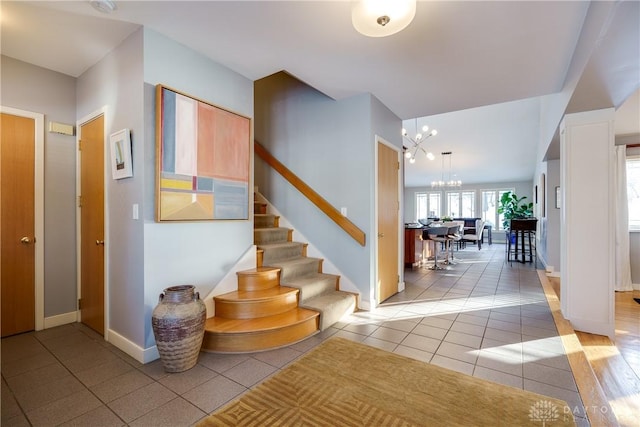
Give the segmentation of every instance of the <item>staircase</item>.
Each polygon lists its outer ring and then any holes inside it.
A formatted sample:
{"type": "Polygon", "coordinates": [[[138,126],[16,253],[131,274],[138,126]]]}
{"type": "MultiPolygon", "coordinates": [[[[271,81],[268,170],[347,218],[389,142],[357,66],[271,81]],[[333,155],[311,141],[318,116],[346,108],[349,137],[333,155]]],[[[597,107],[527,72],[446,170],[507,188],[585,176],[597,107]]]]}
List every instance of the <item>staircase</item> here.
{"type": "Polygon", "coordinates": [[[339,276],[322,273],[322,259],[306,257],[307,244],[292,241],[293,229],[279,227],[279,217],[266,213],[266,204],[256,203],[254,211],[254,241],[258,249],[257,268],[238,272],[238,290],[214,297],[215,316],[207,319],[202,351],[236,353],[268,350],[288,345],[304,339],[331,326],[346,314],[354,311],[356,306],[356,295],[339,290],[339,276]]]}

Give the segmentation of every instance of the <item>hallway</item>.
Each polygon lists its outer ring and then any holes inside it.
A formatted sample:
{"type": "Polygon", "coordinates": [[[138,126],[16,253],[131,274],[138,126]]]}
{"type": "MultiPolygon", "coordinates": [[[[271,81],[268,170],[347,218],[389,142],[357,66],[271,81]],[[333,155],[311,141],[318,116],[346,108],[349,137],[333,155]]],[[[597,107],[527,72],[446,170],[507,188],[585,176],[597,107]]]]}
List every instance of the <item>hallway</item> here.
{"type": "Polygon", "coordinates": [[[536,272],[532,264],[505,264],[503,245],[494,244],[479,251],[471,245],[455,254],[458,259],[448,270],[432,271],[424,267],[405,270],[406,289],[392,297],[373,312],[358,312],[324,332],[288,347],[268,352],[236,355],[201,353],[199,363],[191,370],[177,374],[166,374],[158,360],[143,366],[82,325],[72,324],[2,339],[2,425],[153,426],[190,426],[293,361],[333,334],[481,378],[565,400],[579,425],[589,425],[577,388],[536,272]]]}

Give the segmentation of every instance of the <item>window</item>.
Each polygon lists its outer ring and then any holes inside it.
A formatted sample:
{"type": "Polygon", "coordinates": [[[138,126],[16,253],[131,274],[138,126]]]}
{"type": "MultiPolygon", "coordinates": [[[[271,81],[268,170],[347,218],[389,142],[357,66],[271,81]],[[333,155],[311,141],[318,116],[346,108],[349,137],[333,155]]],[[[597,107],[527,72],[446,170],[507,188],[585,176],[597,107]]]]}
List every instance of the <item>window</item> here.
{"type": "Polygon", "coordinates": [[[421,219],[432,218],[441,216],[441,192],[427,192],[425,193],[416,193],[416,218],[417,220],[421,219]]]}
{"type": "Polygon", "coordinates": [[[460,207],[460,193],[456,192],[447,192],[447,215],[453,218],[457,217],[461,217],[460,212],[461,212],[460,207]]]}
{"type": "Polygon", "coordinates": [[[475,218],[475,191],[451,192],[447,192],[447,215],[453,218],[475,218]]]}
{"type": "Polygon", "coordinates": [[[503,194],[509,191],[514,191],[514,189],[491,189],[482,191],[482,218],[483,220],[492,224],[494,230],[503,230],[502,223],[504,218],[502,214],[498,214],[498,209],[500,200],[503,194]]]}
{"type": "Polygon", "coordinates": [[[629,230],[633,230],[640,231],[640,156],[636,157],[631,157],[627,158],[626,167],[627,165],[627,193],[628,201],[629,223],[629,230]]]}
{"type": "Polygon", "coordinates": [[[461,217],[468,218],[475,218],[475,191],[465,191],[461,193],[461,199],[462,201],[461,206],[461,210],[462,214],[461,217]]]}

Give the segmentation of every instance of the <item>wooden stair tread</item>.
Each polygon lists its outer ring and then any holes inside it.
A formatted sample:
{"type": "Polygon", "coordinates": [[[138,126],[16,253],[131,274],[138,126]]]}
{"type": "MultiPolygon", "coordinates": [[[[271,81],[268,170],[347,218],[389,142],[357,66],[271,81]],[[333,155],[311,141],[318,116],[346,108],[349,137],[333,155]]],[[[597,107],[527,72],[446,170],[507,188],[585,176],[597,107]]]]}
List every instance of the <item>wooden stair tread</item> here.
{"type": "Polygon", "coordinates": [[[258,275],[269,272],[276,272],[280,270],[280,268],[274,267],[257,267],[253,269],[243,270],[236,273],[239,275],[258,275]]]}
{"type": "Polygon", "coordinates": [[[246,302],[256,302],[269,300],[282,295],[299,292],[299,290],[295,288],[280,286],[262,290],[248,291],[234,291],[214,297],[214,300],[231,302],[235,301],[246,302]]]}
{"type": "MultiPolygon", "coordinates": [[[[266,213],[267,203],[256,202],[254,216],[254,243],[256,247],[256,268],[237,272],[238,289],[214,297],[215,310],[216,316],[206,319],[202,351],[224,353],[245,353],[280,348],[303,340],[321,331],[321,320],[329,318],[321,303],[316,307],[300,307],[302,296],[298,287],[282,286],[281,280],[295,278],[310,269],[315,273],[322,273],[322,258],[307,258],[307,243],[293,241],[293,229],[279,226],[280,216],[266,213]],[[285,265],[289,272],[288,277],[283,277],[285,265]],[[265,261],[271,265],[265,266],[265,261]]],[[[339,276],[332,276],[337,288],[339,276]]]]}
{"type": "Polygon", "coordinates": [[[301,308],[297,308],[280,314],[253,319],[228,319],[215,316],[207,319],[205,325],[205,333],[215,333],[228,334],[241,333],[262,332],[277,329],[304,322],[320,315],[317,311],[301,308]]]}
{"type": "Polygon", "coordinates": [[[242,291],[254,291],[272,288],[279,286],[280,269],[271,267],[258,267],[254,269],[245,270],[237,272],[238,286],[237,290],[242,291]]]}

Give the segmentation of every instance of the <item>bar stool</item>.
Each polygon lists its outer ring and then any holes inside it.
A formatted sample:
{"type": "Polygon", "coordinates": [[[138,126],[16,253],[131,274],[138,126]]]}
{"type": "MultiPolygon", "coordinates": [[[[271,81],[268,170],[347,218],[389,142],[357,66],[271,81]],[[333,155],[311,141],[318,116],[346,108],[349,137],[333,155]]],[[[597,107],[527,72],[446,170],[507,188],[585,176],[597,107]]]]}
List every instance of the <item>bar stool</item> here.
{"type": "Polygon", "coordinates": [[[453,221],[451,222],[446,222],[442,225],[448,227],[447,238],[446,244],[448,247],[448,264],[454,264],[454,254],[453,247],[454,241],[459,243],[462,239],[462,237],[464,222],[460,221],[453,221]]]}
{"type": "Polygon", "coordinates": [[[434,227],[427,227],[423,232],[423,238],[425,238],[432,241],[434,246],[434,265],[428,268],[431,270],[441,270],[445,268],[438,265],[438,247],[437,243],[448,243],[447,234],[449,230],[449,227],[441,226],[436,226],[434,227]]]}
{"type": "Polygon", "coordinates": [[[517,262],[525,263],[528,254],[529,262],[535,262],[535,268],[537,268],[537,250],[535,242],[536,238],[537,218],[527,218],[525,219],[511,219],[508,235],[507,250],[507,260],[512,264],[514,257],[517,262]],[[514,236],[514,248],[512,249],[511,237],[514,236]]]}

